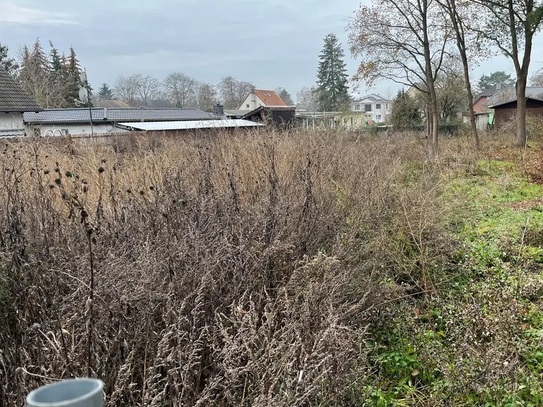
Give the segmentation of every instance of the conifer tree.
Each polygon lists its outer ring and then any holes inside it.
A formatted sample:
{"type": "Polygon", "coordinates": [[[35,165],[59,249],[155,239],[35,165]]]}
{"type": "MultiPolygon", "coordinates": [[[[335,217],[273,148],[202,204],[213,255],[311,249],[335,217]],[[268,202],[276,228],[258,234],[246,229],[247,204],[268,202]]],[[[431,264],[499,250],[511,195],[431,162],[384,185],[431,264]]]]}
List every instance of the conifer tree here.
{"type": "Polygon", "coordinates": [[[324,46],[320,54],[317,76],[317,93],[319,108],[326,111],[338,111],[346,108],[349,102],[348,85],[347,83],[348,79],[346,68],[344,61],[344,53],[338,39],[335,34],[331,33],[325,36],[324,41],[324,46]]]}
{"type": "Polygon", "coordinates": [[[0,68],[2,68],[6,70],[12,77],[16,77],[17,73],[18,65],[13,58],[9,57],[9,53],[8,55],[9,50],[7,46],[0,44],[0,68]]]}
{"type": "Polygon", "coordinates": [[[52,72],[58,73],[62,71],[63,66],[62,65],[62,61],[60,55],[58,51],[54,46],[52,42],[50,42],[51,49],[50,54],[50,64],[52,72]]]}
{"type": "Polygon", "coordinates": [[[80,65],[73,47],[70,47],[70,53],[69,57],[65,61],[65,66],[67,73],[67,79],[66,77],[67,87],[66,100],[69,106],[73,107],[84,106],[88,105],[81,105],[78,101],[79,95],[79,91],[81,86],[80,81],[80,76],[81,70],[80,65]]]}
{"type": "Polygon", "coordinates": [[[407,130],[415,128],[422,125],[421,113],[419,108],[418,101],[402,90],[398,92],[398,93],[392,104],[389,121],[396,130],[407,130]]]}
{"type": "Polygon", "coordinates": [[[67,96],[68,86],[67,82],[68,74],[66,67],[64,63],[65,57],[60,55],[59,51],[54,46],[52,42],[50,42],[49,66],[50,66],[49,80],[50,84],[50,107],[69,107],[73,106],[67,101],[67,96]]]}
{"type": "Polygon", "coordinates": [[[98,95],[100,99],[105,100],[109,100],[113,99],[113,92],[112,90],[107,83],[103,83],[100,88],[98,92],[98,95]]]}
{"type": "Polygon", "coordinates": [[[48,56],[44,51],[38,38],[30,51],[28,46],[24,46],[21,53],[21,66],[19,72],[18,79],[24,89],[34,97],[40,106],[47,108],[68,107],[82,106],[79,102],[80,76],[81,69],[77,57],[73,48],[70,48],[70,53],[69,57],[60,54],[59,50],[54,46],[52,42],[49,42],[51,48],[48,56]]]}
{"type": "Polygon", "coordinates": [[[53,105],[50,99],[51,84],[50,83],[50,72],[49,63],[38,38],[31,51],[26,45],[23,48],[22,55],[21,68],[19,78],[20,83],[27,92],[31,94],[40,106],[45,107],[52,107],[53,105]]]}

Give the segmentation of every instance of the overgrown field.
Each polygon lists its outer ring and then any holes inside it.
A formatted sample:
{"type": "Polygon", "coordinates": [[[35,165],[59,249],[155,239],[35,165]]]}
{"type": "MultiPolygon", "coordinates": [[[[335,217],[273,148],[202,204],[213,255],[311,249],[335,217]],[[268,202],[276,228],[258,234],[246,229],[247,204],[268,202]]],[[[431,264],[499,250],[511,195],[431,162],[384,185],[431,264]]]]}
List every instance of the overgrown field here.
{"type": "Polygon", "coordinates": [[[414,136],[360,136],[338,133],[266,133],[188,137],[124,138],[101,144],[81,144],[41,139],[2,143],[0,154],[0,406],[21,406],[29,390],[59,378],[91,376],[103,379],[108,406],[453,406],[470,405],[543,405],[543,273],[543,188],[535,183],[541,161],[538,144],[520,152],[506,138],[488,138],[482,151],[474,152],[466,138],[444,140],[439,158],[429,159],[423,142],[414,136]]]}

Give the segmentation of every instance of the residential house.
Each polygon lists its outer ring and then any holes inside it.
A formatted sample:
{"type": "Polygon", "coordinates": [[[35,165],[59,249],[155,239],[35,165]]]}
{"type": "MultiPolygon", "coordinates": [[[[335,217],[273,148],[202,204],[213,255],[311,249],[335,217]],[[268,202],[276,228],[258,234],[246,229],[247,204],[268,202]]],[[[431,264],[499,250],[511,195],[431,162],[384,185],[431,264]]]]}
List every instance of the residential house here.
{"type": "Polygon", "coordinates": [[[476,114],[488,111],[488,107],[487,100],[503,90],[506,87],[501,84],[496,84],[491,87],[475,96],[474,100],[473,109],[476,114]]]}
{"type": "Polygon", "coordinates": [[[251,111],[256,109],[260,107],[284,107],[288,106],[285,103],[275,91],[271,90],[266,90],[256,89],[250,93],[241,104],[238,110],[242,110],[251,111]]]}
{"type": "Polygon", "coordinates": [[[71,108],[69,109],[48,109],[38,112],[30,112],[24,113],[24,121],[28,131],[40,136],[66,136],[71,135],[78,136],[103,135],[128,131],[127,126],[119,127],[119,123],[165,122],[186,121],[218,120],[222,117],[195,109],[163,109],[131,108],[71,108]]]}
{"type": "Polygon", "coordinates": [[[238,109],[234,110],[225,110],[224,113],[228,119],[238,119],[249,120],[264,124],[271,124],[278,127],[289,127],[294,124],[296,107],[287,105],[274,90],[268,90],[256,89],[250,92],[238,109]]]}
{"type": "Polygon", "coordinates": [[[41,110],[35,100],[22,89],[19,85],[4,69],[0,68],[0,137],[24,136],[25,132],[25,127],[23,121],[23,113],[31,111],[34,112],[41,110]]]}
{"type": "Polygon", "coordinates": [[[357,99],[356,99],[351,102],[351,110],[356,113],[363,113],[366,119],[379,123],[386,122],[392,106],[392,101],[385,98],[377,94],[370,94],[357,99]]]}

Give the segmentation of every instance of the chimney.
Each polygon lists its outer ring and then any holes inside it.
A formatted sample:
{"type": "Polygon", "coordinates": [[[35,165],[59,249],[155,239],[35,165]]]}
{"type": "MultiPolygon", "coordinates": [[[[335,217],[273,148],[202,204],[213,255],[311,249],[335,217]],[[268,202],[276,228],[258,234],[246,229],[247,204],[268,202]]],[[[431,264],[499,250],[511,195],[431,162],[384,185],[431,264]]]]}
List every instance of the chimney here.
{"type": "Polygon", "coordinates": [[[218,104],[214,106],[213,112],[214,114],[222,117],[223,115],[224,117],[224,107],[222,104],[218,103],[218,104]]]}

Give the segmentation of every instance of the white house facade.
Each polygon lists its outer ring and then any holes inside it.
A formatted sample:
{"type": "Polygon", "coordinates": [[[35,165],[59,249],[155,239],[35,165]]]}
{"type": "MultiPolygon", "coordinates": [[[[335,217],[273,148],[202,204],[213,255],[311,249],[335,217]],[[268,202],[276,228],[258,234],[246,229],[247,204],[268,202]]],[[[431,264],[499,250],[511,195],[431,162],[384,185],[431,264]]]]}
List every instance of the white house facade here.
{"type": "Polygon", "coordinates": [[[23,119],[23,112],[2,112],[0,115],[0,136],[12,136],[23,135],[25,130],[23,119]]]}
{"type": "Polygon", "coordinates": [[[392,105],[392,101],[384,98],[377,94],[370,94],[358,99],[353,100],[351,104],[351,111],[358,113],[363,113],[367,119],[370,119],[377,123],[382,123],[387,121],[392,105]]]}
{"type": "Polygon", "coordinates": [[[0,68],[0,137],[24,136],[25,132],[25,128],[23,120],[23,113],[29,111],[39,111],[40,109],[35,100],[23,90],[15,80],[2,68],[0,68]]]}

